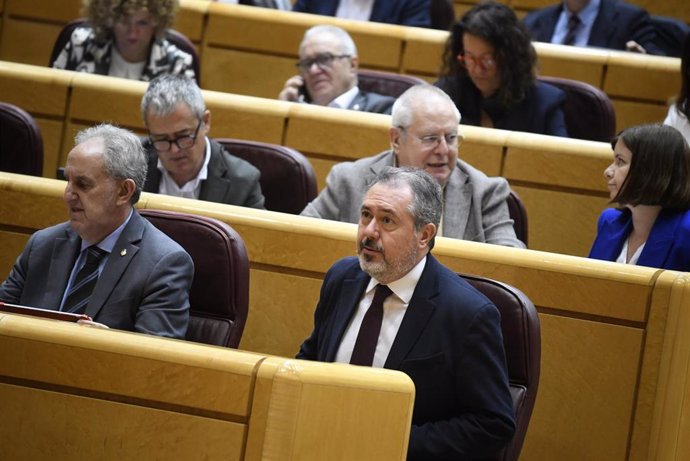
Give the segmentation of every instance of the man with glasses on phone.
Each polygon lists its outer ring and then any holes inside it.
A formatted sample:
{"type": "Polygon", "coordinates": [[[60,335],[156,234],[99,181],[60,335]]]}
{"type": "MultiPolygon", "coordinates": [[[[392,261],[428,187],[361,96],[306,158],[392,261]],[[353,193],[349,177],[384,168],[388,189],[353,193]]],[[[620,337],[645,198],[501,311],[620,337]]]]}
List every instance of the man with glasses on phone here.
{"type": "Polygon", "coordinates": [[[442,236],[520,248],[526,247],[516,236],[506,201],[510,188],[505,178],[490,178],[467,163],[458,159],[458,148],[462,138],[459,132],[460,113],[453,102],[445,92],[431,85],[422,84],[411,87],[397,99],[392,109],[391,126],[389,130],[391,149],[377,155],[335,165],[328,175],[326,188],[302,211],[301,215],[354,223],[358,223],[360,216],[362,199],[369,183],[380,171],[389,166],[421,168],[434,176],[443,188],[444,208],[438,234],[442,236]]]}
{"type": "Polygon", "coordinates": [[[300,45],[298,67],[300,73],[288,79],[278,98],[285,101],[300,102],[331,107],[377,113],[390,114],[395,98],[371,92],[359,91],[357,77],[358,63],[357,50],[353,40],[346,31],[338,27],[329,25],[317,25],[307,30],[300,45]]]}
{"type": "Polygon", "coordinates": [[[148,131],[148,138],[143,144],[148,153],[149,165],[144,191],[241,206],[264,209],[264,200],[259,183],[260,171],[244,160],[231,155],[223,146],[207,137],[211,124],[211,113],[205,106],[201,92],[194,80],[179,75],[163,75],[151,81],[141,103],[142,115],[148,131]]]}

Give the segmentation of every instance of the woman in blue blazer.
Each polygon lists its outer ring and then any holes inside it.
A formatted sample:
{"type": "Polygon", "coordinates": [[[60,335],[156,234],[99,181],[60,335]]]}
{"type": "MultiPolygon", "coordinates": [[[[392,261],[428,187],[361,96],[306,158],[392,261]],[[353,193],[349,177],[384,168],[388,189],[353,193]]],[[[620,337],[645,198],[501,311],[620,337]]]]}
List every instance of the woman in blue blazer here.
{"type": "Polygon", "coordinates": [[[484,2],[473,7],[453,26],[445,47],[441,76],[435,85],[445,91],[455,103],[462,115],[461,123],[465,124],[567,137],[563,105],[566,93],[556,87],[537,81],[535,76],[536,56],[529,33],[523,24],[519,22],[513,10],[507,6],[496,2],[484,2]]]}
{"type": "Polygon", "coordinates": [[[597,235],[589,255],[592,258],[631,264],[690,272],[690,149],[681,134],[674,128],[662,125],[641,125],[624,130],[612,143],[614,154],[614,161],[604,172],[612,203],[617,203],[620,208],[610,208],[604,211],[598,221],[597,235]]]}

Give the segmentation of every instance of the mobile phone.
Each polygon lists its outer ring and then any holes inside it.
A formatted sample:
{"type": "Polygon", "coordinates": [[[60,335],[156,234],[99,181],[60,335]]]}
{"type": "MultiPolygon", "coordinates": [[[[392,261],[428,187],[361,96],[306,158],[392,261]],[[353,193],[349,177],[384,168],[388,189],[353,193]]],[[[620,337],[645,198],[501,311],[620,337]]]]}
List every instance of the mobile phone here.
{"type": "Polygon", "coordinates": [[[303,83],[298,89],[298,101],[300,102],[311,103],[311,98],[306,87],[306,84],[303,83]]]}

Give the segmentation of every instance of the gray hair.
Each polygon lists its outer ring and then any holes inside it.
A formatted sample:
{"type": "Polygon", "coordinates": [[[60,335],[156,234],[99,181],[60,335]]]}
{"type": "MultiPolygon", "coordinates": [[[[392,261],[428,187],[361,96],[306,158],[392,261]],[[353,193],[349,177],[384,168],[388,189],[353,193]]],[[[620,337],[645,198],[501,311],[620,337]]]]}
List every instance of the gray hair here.
{"type": "Polygon", "coordinates": [[[340,45],[340,53],[348,55],[352,57],[357,57],[357,48],[351,36],[343,29],[339,27],[331,25],[317,25],[308,29],[303,36],[302,43],[300,46],[300,52],[302,48],[302,44],[308,39],[311,39],[318,35],[325,34],[331,35],[337,39],[340,45]]]}
{"type": "Polygon", "coordinates": [[[455,104],[447,94],[442,90],[430,84],[419,84],[411,87],[398,97],[393,105],[391,123],[395,127],[409,128],[412,123],[414,111],[419,104],[427,104],[436,106],[440,104],[447,104],[452,108],[456,118],[456,124],[460,124],[461,115],[455,104]]]}
{"type": "Polygon", "coordinates": [[[146,123],[146,118],[151,110],[155,115],[164,116],[168,115],[174,111],[179,103],[183,103],[188,106],[196,117],[201,120],[206,109],[204,101],[201,92],[195,80],[179,74],[164,74],[155,78],[150,82],[141,102],[141,111],[143,119],[146,123]]]}
{"type": "Polygon", "coordinates": [[[145,182],[148,164],[146,155],[138,137],[130,131],[108,124],[102,124],[79,131],[75,138],[75,144],[81,144],[96,137],[103,140],[104,147],[103,158],[105,172],[111,178],[119,180],[130,179],[134,181],[136,188],[130,201],[132,205],[137,204],[145,182]]]}
{"type": "MultiPolygon", "coordinates": [[[[410,167],[386,167],[375,177],[369,187],[370,188],[377,184],[383,184],[398,187],[405,184],[410,188],[412,195],[409,211],[413,217],[416,231],[420,231],[426,224],[431,223],[438,229],[443,211],[443,192],[438,180],[422,169],[410,167]]],[[[428,246],[433,249],[433,238],[428,246]]]]}

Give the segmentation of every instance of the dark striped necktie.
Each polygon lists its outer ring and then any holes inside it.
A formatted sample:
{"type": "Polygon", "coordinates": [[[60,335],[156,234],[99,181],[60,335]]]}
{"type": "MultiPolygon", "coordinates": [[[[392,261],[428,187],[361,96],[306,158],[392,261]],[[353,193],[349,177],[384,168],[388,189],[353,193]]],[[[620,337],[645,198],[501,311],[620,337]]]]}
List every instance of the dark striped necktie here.
{"type": "Polygon", "coordinates": [[[573,45],[580,25],[581,21],[577,14],[571,14],[568,20],[567,28],[567,32],[563,42],[564,45],[573,45]]]}
{"type": "Polygon", "coordinates": [[[99,274],[99,266],[100,262],[108,253],[94,245],[87,248],[87,255],[85,264],[78,272],[73,284],[66,297],[63,307],[63,311],[73,313],[83,313],[87,305],[92,292],[98,280],[99,274]]]}
{"type": "Polygon", "coordinates": [[[365,314],[357,336],[350,362],[352,364],[370,366],[372,365],[379,336],[382,324],[383,314],[383,302],[392,292],[388,286],[379,284],[376,288],[375,294],[372,302],[369,308],[365,314]]]}

